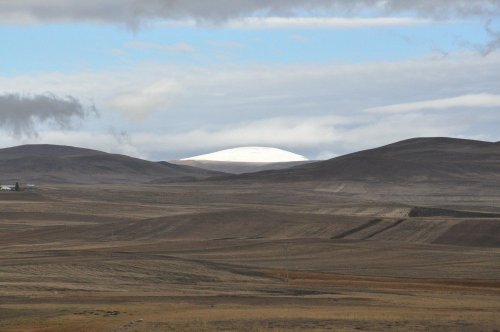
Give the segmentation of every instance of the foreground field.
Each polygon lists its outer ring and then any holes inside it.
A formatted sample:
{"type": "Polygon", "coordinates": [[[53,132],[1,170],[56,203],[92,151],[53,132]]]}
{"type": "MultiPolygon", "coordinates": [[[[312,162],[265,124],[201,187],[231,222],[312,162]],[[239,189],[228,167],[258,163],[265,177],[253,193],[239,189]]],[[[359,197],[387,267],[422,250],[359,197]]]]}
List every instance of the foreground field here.
{"type": "Polygon", "coordinates": [[[499,197],[492,195],[480,200],[473,195],[452,197],[396,196],[390,201],[382,196],[340,192],[342,184],[328,187],[311,184],[253,185],[246,184],[188,183],[159,186],[48,186],[31,193],[5,193],[0,196],[0,331],[142,331],[199,330],[254,331],[268,330],[365,331],[500,331],[500,235],[499,197]]]}

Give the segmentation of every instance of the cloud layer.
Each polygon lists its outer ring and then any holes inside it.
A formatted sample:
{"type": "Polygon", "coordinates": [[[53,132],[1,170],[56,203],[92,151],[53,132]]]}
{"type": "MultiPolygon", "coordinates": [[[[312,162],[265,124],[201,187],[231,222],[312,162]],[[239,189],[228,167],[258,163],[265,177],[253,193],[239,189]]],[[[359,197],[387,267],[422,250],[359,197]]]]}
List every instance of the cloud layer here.
{"type": "MultiPolygon", "coordinates": [[[[360,18],[332,17],[244,17],[246,18],[232,19],[225,22],[225,26],[232,29],[260,29],[293,28],[303,28],[307,29],[322,28],[355,28],[378,27],[385,27],[406,26],[430,24],[434,22],[428,19],[409,17],[382,17],[360,18]]],[[[181,26],[195,26],[199,23],[195,21],[182,21],[181,26]]],[[[170,24],[175,25],[175,23],[170,24]]]]}
{"type": "MultiPolygon", "coordinates": [[[[37,125],[47,123],[55,126],[61,129],[72,129],[75,119],[82,119],[88,115],[88,110],[76,98],[69,96],[65,98],[60,98],[50,94],[29,96],[25,96],[18,94],[5,94],[0,96],[0,127],[4,129],[12,135],[17,138],[36,136],[37,132],[37,125]]],[[[95,111],[93,107],[89,110],[95,111]]]]}
{"type": "MultiPolygon", "coordinates": [[[[395,26],[426,24],[439,20],[456,20],[473,18],[481,20],[490,39],[477,45],[470,45],[484,55],[488,55],[500,47],[500,33],[492,28],[490,23],[500,17],[500,0],[315,0],[212,0],[208,1],[190,0],[91,0],[84,1],[76,0],[2,0],[0,4],[0,23],[21,25],[41,23],[71,23],[92,22],[123,25],[133,30],[149,24],[158,24],[213,27],[220,26],[231,28],[341,28],[395,26]]],[[[193,50],[183,45],[178,45],[169,51],[190,52],[193,50]]]]}
{"type": "Polygon", "coordinates": [[[185,19],[194,19],[201,22],[218,22],[236,18],[255,15],[268,16],[296,16],[301,13],[318,13],[330,15],[356,14],[370,11],[376,14],[391,13],[405,13],[410,12],[420,16],[431,17],[468,17],[473,16],[494,17],[500,15],[500,2],[496,0],[384,0],[377,1],[371,0],[237,0],[213,0],[209,1],[189,0],[89,0],[85,1],[75,0],[5,0],[0,2],[0,21],[21,23],[79,21],[118,22],[130,25],[136,25],[146,21],[160,19],[180,20],[185,19]]]}
{"type": "Polygon", "coordinates": [[[500,107],[500,95],[496,95],[484,93],[482,94],[466,95],[457,97],[422,101],[385,106],[367,109],[366,112],[375,113],[399,113],[432,110],[444,110],[452,108],[483,108],[500,107]]]}

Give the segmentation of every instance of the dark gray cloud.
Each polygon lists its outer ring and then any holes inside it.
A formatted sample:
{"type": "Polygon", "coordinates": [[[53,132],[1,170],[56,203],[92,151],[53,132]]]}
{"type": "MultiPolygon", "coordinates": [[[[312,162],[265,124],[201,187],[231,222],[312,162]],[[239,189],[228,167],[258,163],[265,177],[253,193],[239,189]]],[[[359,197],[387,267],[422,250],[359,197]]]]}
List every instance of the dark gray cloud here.
{"type": "Polygon", "coordinates": [[[35,136],[37,135],[37,125],[43,124],[47,124],[55,126],[60,129],[69,129],[74,126],[75,120],[82,119],[92,113],[97,113],[94,106],[87,108],[82,105],[80,101],[73,97],[69,96],[64,98],[60,98],[50,94],[28,96],[24,96],[19,94],[4,94],[0,96],[0,127],[16,138],[35,136]]]}
{"type": "Polygon", "coordinates": [[[500,0],[343,0],[212,0],[208,1],[190,0],[90,0],[83,1],[76,0],[2,0],[0,4],[0,21],[15,22],[21,23],[37,21],[45,22],[60,21],[92,21],[122,23],[132,26],[155,19],[193,19],[203,22],[216,22],[255,14],[268,15],[293,16],[300,12],[318,13],[334,15],[364,13],[367,9],[379,14],[394,13],[408,13],[426,17],[435,17],[439,18],[479,16],[484,17],[497,17],[500,13],[500,0]]]}
{"type": "MultiPolygon", "coordinates": [[[[384,3],[383,9],[389,12],[406,12],[410,11],[416,13],[417,15],[446,18],[454,16],[459,17],[470,17],[474,16],[483,17],[496,17],[500,12],[500,0],[415,0],[389,0],[380,2],[384,3]]],[[[366,5],[370,4],[370,1],[353,1],[356,2],[362,2],[366,5]]]]}

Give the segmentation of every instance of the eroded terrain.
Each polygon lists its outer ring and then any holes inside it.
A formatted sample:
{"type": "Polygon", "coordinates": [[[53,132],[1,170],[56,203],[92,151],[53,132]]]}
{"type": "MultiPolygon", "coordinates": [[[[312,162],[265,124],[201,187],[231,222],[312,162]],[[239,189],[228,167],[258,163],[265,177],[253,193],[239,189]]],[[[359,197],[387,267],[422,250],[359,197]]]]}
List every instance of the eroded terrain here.
{"type": "Polygon", "coordinates": [[[36,192],[0,193],[0,331],[133,331],[208,330],[247,331],[273,330],[398,331],[500,331],[500,210],[500,198],[494,195],[478,198],[474,194],[455,196],[404,194],[390,196],[365,194],[353,184],[332,184],[328,186],[311,183],[252,184],[207,182],[160,185],[109,186],[86,185],[63,185],[43,186],[36,192]]]}

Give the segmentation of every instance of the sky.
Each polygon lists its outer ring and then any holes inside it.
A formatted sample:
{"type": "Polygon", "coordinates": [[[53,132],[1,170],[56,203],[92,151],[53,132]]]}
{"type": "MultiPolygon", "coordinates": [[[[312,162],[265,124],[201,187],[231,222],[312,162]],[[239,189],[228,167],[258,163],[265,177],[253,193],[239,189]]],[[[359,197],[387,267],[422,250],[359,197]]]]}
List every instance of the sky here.
{"type": "Polygon", "coordinates": [[[153,160],[173,160],[240,146],[266,146],[286,149],[313,159],[324,159],[413,137],[441,136],[500,141],[500,0],[309,0],[187,0],[183,1],[165,0],[3,0],[0,6],[0,148],[24,144],[60,144],[90,148],[153,160]]]}

